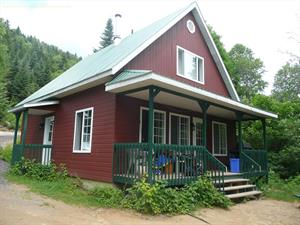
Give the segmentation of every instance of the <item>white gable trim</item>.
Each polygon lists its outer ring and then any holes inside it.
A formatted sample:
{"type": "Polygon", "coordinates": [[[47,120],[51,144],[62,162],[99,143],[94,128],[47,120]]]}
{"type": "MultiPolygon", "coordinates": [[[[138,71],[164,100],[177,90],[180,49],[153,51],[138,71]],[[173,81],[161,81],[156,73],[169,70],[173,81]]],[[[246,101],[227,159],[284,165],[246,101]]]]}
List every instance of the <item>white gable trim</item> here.
{"type": "Polygon", "coordinates": [[[230,95],[234,100],[239,101],[240,100],[236,91],[229,75],[219,53],[214,43],[206,25],[203,17],[197,3],[195,1],[181,13],[166,26],[141,45],[135,49],[135,50],[119,63],[112,67],[112,73],[115,74],[145,49],[172,27],[185,16],[192,11],[197,23],[200,30],[207,44],[211,54],[213,58],[222,77],[228,91],[230,95]]]}
{"type": "Polygon", "coordinates": [[[23,110],[27,108],[37,107],[46,106],[59,104],[59,101],[58,100],[54,100],[52,101],[45,101],[34,103],[26,103],[23,105],[12,109],[7,112],[13,113],[16,112],[23,110]]]}

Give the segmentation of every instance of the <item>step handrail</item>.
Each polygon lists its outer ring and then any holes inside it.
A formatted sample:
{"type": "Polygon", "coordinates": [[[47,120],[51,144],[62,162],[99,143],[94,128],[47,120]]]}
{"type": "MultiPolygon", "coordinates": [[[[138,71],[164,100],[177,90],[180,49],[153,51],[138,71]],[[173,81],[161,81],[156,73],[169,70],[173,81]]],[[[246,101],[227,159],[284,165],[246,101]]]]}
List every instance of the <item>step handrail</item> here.
{"type": "Polygon", "coordinates": [[[261,171],[261,165],[260,165],[253,159],[243,151],[241,151],[242,156],[243,155],[257,167],[259,168],[259,171],[261,171]]]}

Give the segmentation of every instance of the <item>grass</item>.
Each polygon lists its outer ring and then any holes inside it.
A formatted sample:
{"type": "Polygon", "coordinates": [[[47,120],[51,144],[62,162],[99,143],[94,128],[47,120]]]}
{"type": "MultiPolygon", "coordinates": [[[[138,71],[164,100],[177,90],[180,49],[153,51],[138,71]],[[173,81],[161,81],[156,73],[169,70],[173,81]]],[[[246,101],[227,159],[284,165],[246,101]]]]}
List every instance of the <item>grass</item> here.
{"type": "Polygon", "coordinates": [[[2,149],[1,147],[0,152],[0,159],[5,160],[3,161],[9,162],[11,161],[12,153],[12,145],[7,145],[2,149]]]}
{"type": "MultiPolygon", "coordinates": [[[[118,204],[110,204],[108,205],[104,202],[100,201],[88,190],[78,187],[79,186],[76,178],[72,178],[60,179],[52,181],[40,181],[29,178],[25,176],[19,176],[8,173],[5,177],[10,181],[19,184],[23,184],[29,187],[30,191],[41,194],[54,199],[63,201],[68,204],[78,205],[82,206],[91,207],[118,207],[118,204]]],[[[114,187],[110,186],[111,190],[114,187]]],[[[102,188],[100,187],[95,187],[96,188],[102,188]]]]}
{"type": "Polygon", "coordinates": [[[300,198],[295,197],[296,194],[300,194],[300,175],[299,175],[294,178],[289,179],[287,180],[283,180],[278,177],[275,173],[271,172],[269,177],[269,181],[268,184],[260,184],[259,187],[263,192],[266,197],[278,200],[290,202],[300,202],[300,198]]]}

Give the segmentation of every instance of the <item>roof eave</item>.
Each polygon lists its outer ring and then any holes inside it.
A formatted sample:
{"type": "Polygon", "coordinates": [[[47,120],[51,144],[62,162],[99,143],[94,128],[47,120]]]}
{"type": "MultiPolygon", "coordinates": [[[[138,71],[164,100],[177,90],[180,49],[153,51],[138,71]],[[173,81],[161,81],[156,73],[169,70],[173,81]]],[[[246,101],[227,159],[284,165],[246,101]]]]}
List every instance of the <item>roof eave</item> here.
{"type": "Polygon", "coordinates": [[[167,77],[162,76],[154,73],[150,73],[139,77],[125,80],[111,84],[112,85],[107,84],[105,90],[110,92],[119,93],[123,91],[125,87],[131,85],[142,87],[151,84],[155,83],[167,85],[171,87],[175,87],[183,91],[199,97],[199,99],[204,98],[216,101],[225,105],[229,107],[233,110],[237,110],[246,111],[253,114],[253,116],[257,115],[263,118],[272,118],[277,119],[278,117],[276,114],[251,106],[245,104],[210,92],[206,91],[202,89],[191,86],[192,85],[185,84],[167,77]]]}

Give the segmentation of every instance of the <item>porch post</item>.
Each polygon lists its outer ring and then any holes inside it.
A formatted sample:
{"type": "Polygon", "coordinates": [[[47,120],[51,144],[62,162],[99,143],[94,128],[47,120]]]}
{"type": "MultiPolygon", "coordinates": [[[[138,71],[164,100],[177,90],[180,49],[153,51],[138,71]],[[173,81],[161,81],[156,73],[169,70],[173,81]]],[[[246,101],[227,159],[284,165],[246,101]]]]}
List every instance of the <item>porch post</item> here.
{"type": "Polygon", "coordinates": [[[17,140],[17,136],[19,127],[19,123],[20,115],[22,113],[18,112],[16,114],[15,112],[16,121],[15,126],[15,130],[14,135],[13,144],[16,144],[17,140]]]}
{"type": "Polygon", "coordinates": [[[148,148],[149,146],[148,153],[148,159],[147,157],[148,165],[148,182],[151,183],[152,183],[152,161],[153,143],[153,134],[154,116],[154,100],[155,96],[161,91],[159,89],[154,87],[150,87],[149,89],[148,108],[149,108],[148,113],[148,148]]]}
{"type": "Polygon", "coordinates": [[[28,118],[28,110],[25,110],[23,113],[23,125],[22,130],[21,145],[22,145],[21,150],[21,158],[23,155],[23,153],[25,145],[26,134],[27,130],[28,118]]]}
{"type": "Polygon", "coordinates": [[[198,101],[199,104],[202,110],[203,117],[202,132],[202,143],[204,147],[207,147],[207,111],[209,107],[209,103],[200,101],[198,101]]]}
{"type": "Polygon", "coordinates": [[[241,153],[242,149],[242,120],[243,114],[238,112],[236,114],[238,121],[238,132],[239,148],[239,153],[241,153]]]}
{"type": "Polygon", "coordinates": [[[263,143],[263,148],[266,152],[267,150],[267,145],[266,130],[266,120],[264,119],[261,120],[262,124],[262,129],[263,143]]]}

